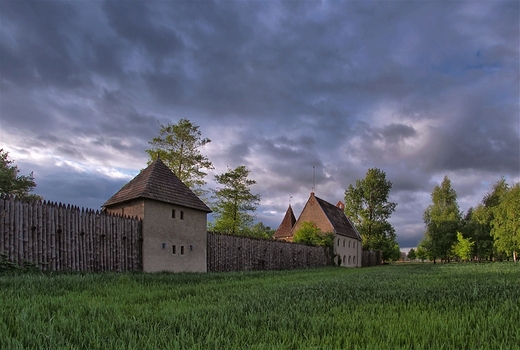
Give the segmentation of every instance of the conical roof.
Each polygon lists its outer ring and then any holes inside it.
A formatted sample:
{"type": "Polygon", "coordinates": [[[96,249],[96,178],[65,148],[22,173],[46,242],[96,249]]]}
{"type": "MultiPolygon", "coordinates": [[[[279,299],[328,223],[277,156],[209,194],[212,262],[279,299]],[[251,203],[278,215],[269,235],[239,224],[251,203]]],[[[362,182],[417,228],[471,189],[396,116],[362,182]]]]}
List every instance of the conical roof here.
{"type": "Polygon", "coordinates": [[[287,237],[291,236],[291,231],[296,221],[296,219],[291,206],[290,204],[282,221],[282,222],[278,228],[273,236],[273,238],[280,238],[287,237]]]}
{"type": "Polygon", "coordinates": [[[150,164],[147,168],[143,170],[102,205],[105,207],[135,199],[142,198],[146,198],[168,203],[179,205],[207,212],[211,212],[207,205],[184,184],[159,158],[150,164]]]}

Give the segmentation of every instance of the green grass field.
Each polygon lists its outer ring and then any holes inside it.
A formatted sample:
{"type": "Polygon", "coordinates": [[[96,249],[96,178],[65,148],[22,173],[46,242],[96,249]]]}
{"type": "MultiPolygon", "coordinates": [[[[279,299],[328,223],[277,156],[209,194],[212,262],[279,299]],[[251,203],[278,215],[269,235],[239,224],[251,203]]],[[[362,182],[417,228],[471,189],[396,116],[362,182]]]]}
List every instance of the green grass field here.
{"type": "Polygon", "coordinates": [[[318,349],[520,349],[520,265],[512,263],[462,264],[405,264],[358,269],[332,268],[292,271],[206,274],[81,274],[0,276],[0,349],[318,349]]]}

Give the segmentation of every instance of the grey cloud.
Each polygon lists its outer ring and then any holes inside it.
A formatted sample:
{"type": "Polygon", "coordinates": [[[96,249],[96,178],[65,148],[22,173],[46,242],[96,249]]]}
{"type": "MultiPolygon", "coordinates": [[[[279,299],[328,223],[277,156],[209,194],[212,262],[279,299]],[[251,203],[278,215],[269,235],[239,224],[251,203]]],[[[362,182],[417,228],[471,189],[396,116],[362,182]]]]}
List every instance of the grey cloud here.
{"type": "MultiPolygon", "coordinates": [[[[403,245],[421,237],[421,215],[437,177],[452,173],[465,204],[481,195],[483,185],[472,178],[463,185],[457,174],[494,181],[501,176],[517,177],[520,169],[518,117],[519,111],[518,34],[519,3],[515,2],[386,2],[376,4],[368,2],[189,2],[62,2],[0,1],[1,102],[2,144],[30,155],[33,149],[43,149],[53,155],[85,164],[110,165],[132,164],[137,170],[145,166],[147,142],[158,133],[159,124],[187,118],[199,124],[217,146],[211,160],[218,166],[214,173],[226,172],[225,166],[248,165],[265,202],[260,217],[276,227],[273,211],[284,213],[291,194],[296,208],[304,203],[312,185],[312,166],[316,166],[316,184],[323,198],[334,202],[349,184],[363,177],[370,166],[383,169],[394,184],[392,192],[399,203],[394,219],[403,245]],[[222,126],[238,130],[231,139],[223,139],[222,126]],[[389,109],[385,121],[376,113],[389,109]]],[[[41,179],[37,188],[69,198],[86,198],[87,191],[73,181],[62,180],[50,170],[41,179]]],[[[106,183],[113,181],[93,173],[78,175],[71,169],[60,168],[56,170],[89,185],[94,196],[105,199],[113,194],[106,183]]]]}
{"type": "Polygon", "coordinates": [[[456,120],[449,122],[433,131],[432,142],[425,155],[428,159],[434,160],[427,165],[439,170],[458,169],[492,170],[513,173],[520,169],[520,140],[518,130],[513,126],[518,117],[514,115],[514,108],[509,109],[494,105],[491,101],[486,101],[475,97],[468,100],[463,114],[456,120]]]}
{"type": "Polygon", "coordinates": [[[73,8],[66,3],[49,3],[29,1],[4,1],[2,5],[2,20],[10,24],[2,36],[12,38],[12,40],[3,40],[0,49],[3,53],[2,64],[2,72],[5,79],[21,84],[27,85],[36,83],[46,85],[54,84],[65,87],[77,87],[84,83],[80,77],[74,74],[77,68],[69,51],[70,43],[66,33],[72,29],[74,20],[77,15],[73,8]]]}
{"type": "Polygon", "coordinates": [[[397,143],[402,140],[411,137],[415,137],[417,134],[414,128],[408,125],[392,123],[392,124],[385,126],[381,132],[385,140],[390,143],[397,143]]]}
{"type": "Polygon", "coordinates": [[[157,55],[162,56],[178,50],[182,50],[184,44],[175,31],[160,24],[154,18],[153,13],[151,13],[149,3],[141,2],[128,2],[106,1],[103,6],[110,24],[121,37],[143,46],[153,55],[157,55]]]}
{"type": "MultiPolygon", "coordinates": [[[[255,152],[258,152],[264,162],[260,165],[265,168],[270,176],[275,174],[292,180],[295,185],[303,181],[307,181],[308,177],[304,172],[310,172],[313,166],[322,169],[322,163],[317,152],[314,149],[315,141],[312,137],[306,136],[299,137],[294,139],[283,136],[270,139],[264,139],[257,143],[255,147],[255,152]]],[[[321,173],[318,173],[317,179],[321,179],[321,173]]]]}

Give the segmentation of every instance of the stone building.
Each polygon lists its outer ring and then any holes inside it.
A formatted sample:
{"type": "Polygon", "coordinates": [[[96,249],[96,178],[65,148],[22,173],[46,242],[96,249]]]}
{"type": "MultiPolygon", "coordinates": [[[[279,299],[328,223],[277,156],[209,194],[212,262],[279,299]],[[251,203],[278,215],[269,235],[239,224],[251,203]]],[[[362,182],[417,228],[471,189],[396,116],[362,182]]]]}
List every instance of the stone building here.
{"type": "Polygon", "coordinates": [[[103,207],[107,212],[142,218],[142,233],[143,241],[142,245],[143,267],[144,272],[168,271],[177,272],[207,272],[207,214],[212,211],[158,158],[104,203],[103,207]]]}
{"type": "Polygon", "coordinates": [[[334,233],[334,251],[336,255],[336,263],[342,266],[351,267],[361,267],[362,259],[362,244],[360,234],[352,223],[344,213],[344,205],[341,201],[334,205],[324,200],[316,197],[312,191],[310,196],[301,213],[297,220],[294,222],[294,214],[290,205],[281,224],[273,236],[276,239],[283,240],[291,242],[295,233],[301,226],[305,222],[312,222],[319,228],[322,233],[334,233]]]}

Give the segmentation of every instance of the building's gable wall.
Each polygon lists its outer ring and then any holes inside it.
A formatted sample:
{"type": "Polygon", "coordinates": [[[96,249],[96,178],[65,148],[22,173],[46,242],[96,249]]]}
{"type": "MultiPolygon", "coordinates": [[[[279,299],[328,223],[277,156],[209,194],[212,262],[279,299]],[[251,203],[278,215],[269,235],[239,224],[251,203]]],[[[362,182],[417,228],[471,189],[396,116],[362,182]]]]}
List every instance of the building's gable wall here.
{"type": "Polygon", "coordinates": [[[330,232],[334,232],[334,229],[332,225],[313,195],[309,200],[306,204],[303,210],[293,228],[291,232],[291,236],[294,237],[294,235],[304,222],[313,222],[319,228],[321,232],[327,233],[330,232]]]}
{"type": "Polygon", "coordinates": [[[179,272],[206,272],[207,246],[207,213],[199,210],[177,205],[145,199],[145,218],[143,222],[143,271],[148,272],[164,271],[179,272]],[[175,210],[175,217],[172,216],[175,210]]]}
{"type": "Polygon", "coordinates": [[[334,251],[338,258],[336,258],[336,263],[341,258],[341,266],[350,267],[361,267],[362,259],[361,260],[362,250],[361,241],[358,239],[337,234],[334,229],[334,227],[313,194],[312,194],[302,211],[291,232],[291,239],[304,222],[314,222],[322,233],[334,232],[334,251]]]}

